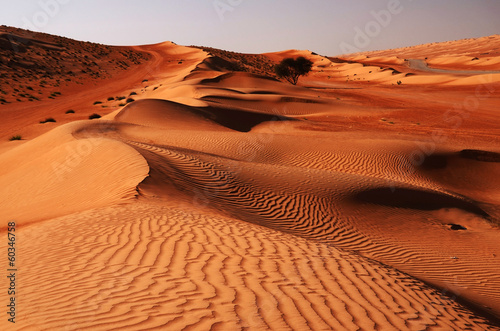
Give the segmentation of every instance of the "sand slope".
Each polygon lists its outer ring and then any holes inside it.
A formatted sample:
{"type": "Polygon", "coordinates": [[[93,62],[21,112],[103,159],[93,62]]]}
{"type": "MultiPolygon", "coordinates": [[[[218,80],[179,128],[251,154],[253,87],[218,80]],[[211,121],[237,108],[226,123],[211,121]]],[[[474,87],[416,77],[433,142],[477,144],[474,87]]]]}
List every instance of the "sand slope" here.
{"type": "Polygon", "coordinates": [[[489,328],[484,319],[473,315],[437,291],[399,272],[328,245],[306,240],[230,219],[145,203],[135,203],[127,206],[93,210],[49,221],[23,231],[25,256],[20,261],[26,270],[20,273],[24,283],[19,308],[28,318],[22,318],[21,328],[97,330],[122,329],[167,329],[171,330],[192,329],[204,330],[209,329],[312,329],[316,330],[347,329],[391,329],[396,330],[429,328],[444,329],[489,328]]]}
{"type": "MultiPolygon", "coordinates": [[[[408,68],[398,52],[330,58],[295,50],[257,55],[247,55],[206,48],[188,48],[167,42],[127,49],[150,60],[131,65],[126,74],[114,71],[95,88],[92,80],[83,73],[79,76],[85,83],[81,91],[69,85],[59,99],[40,101],[29,108],[11,102],[0,106],[7,119],[2,125],[3,141],[0,145],[0,250],[6,250],[6,223],[17,221],[19,260],[18,329],[136,330],[277,329],[350,330],[499,329],[500,309],[500,128],[497,120],[499,75],[431,73],[408,68]],[[295,87],[274,78],[269,65],[287,56],[308,56],[314,63],[313,71],[295,87]],[[81,104],[74,118],[62,111],[81,104]],[[103,118],[91,120],[85,118],[98,109],[103,118]],[[53,116],[58,121],[40,124],[38,119],[53,116]],[[22,141],[7,141],[13,134],[22,134],[22,141]],[[405,78],[399,86],[392,80],[405,78]]],[[[463,56],[471,43],[448,44],[453,56],[463,56]]],[[[425,59],[427,47],[412,49],[414,59],[425,59]]],[[[3,290],[0,297],[4,303],[8,298],[3,290]]]]}

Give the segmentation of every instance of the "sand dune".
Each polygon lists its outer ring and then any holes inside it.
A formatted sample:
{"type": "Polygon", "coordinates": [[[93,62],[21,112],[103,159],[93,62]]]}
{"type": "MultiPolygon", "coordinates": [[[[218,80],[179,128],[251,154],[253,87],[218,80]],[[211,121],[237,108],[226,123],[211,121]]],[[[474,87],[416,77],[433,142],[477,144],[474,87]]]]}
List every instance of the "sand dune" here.
{"type": "MultiPolygon", "coordinates": [[[[453,73],[427,72],[407,66],[404,55],[417,59],[444,57],[469,57],[473,40],[445,44],[331,58],[300,50],[248,55],[208,48],[183,47],[170,42],[115,50],[142,59],[125,70],[103,67],[107,77],[99,80],[81,71],[75,78],[84,85],[68,83],[55,99],[5,103],[0,109],[4,117],[0,147],[0,188],[1,250],[6,251],[6,222],[16,220],[19,256],[18,329],[133,330],[279,329],[322,330],[466,330],[499,329],[500,313],[500,179],[497,74],[459,76],[453,73]],[[301,55],[313,60],[313,71],[295,87],[277,80],[271,66],[284,57],[301,55]],[[22,141],[7,141],[18,133],[22,141]],[[50,116],[57,122],[39,123],[50,116]],[[87,120],[93,112],[103,117],[87,120]]],[[[31,35],[26,52],[56,44],[66,50],[66,41],[45,35],[31,35]]],[[[473,52],[486,52],[492,39],[478,39],[473,52]]],[[[472,68],[456,65],[445,70],[468,70],[472,68]]],[[[9,300],[4,290],[0,296],[3,303],[9,300]]],[[[3,50],[9,53],[8,44],[0,43],[3,50]]],[[[477,70],[494,70],[489,65],[477,70]]]]}
{"type": "Polygon", "coordinates": [[[500,54],[497,49],[500,42],[500,36],[496,35],[475,39],[468,39],[441,43],[429,44],[390,50],[368,52],[350,55],[344,55],[336,59],[339,67],[348,74],[350,74],[349,80],[367,80],[395,84],[399,80],[404,84],[440,84],[465,85],[478,85],[488,80],[498,82],[500,75],[500,54]],[[361,72],[355,70],[347,71],[345,63],[362,64],[365,69],[361,72]],[[381,70],[387,75],[375,74],[381,70]],[[421,63],[421,65],[413,65],[412,61],[421,63]],[[372,75],[366,75],[366,71],[373,73],[372,75]],[[358,78],[353,78],[353,74],[357,74],[358,78]],[[433,76],[429,73],[439,73],[433,76]],[[427,71],[428,75],[421,75],[427,71]],[[392,78],[386,74],[391,73],[392,78]],[[475,77],[463,77],[472,75],[475,77]]]}
{"type": "Polygon", "coordinates": [[[22,263],[29,271],[22,274],[25,292],[20,296],[21,308],[28,317],[23,324],[27,329],[42,326],[49,329],[107,330],[113,328],[140,329],[240,329],[377,329],[421,329],[426,327],[444,329],[488,328],[488,322],[474,315],[437,291],[395,270],[334,247],[227,218],[146,203],[136,203],[125,206],[97,209],[45,222],[34,228],[27,228],[23,234],[28,243],[22,263]],[[55,247],[50,244],[55,241],[62,244],[55,247]],[[54,267],[46,268],[47,263],[54,267]]]}

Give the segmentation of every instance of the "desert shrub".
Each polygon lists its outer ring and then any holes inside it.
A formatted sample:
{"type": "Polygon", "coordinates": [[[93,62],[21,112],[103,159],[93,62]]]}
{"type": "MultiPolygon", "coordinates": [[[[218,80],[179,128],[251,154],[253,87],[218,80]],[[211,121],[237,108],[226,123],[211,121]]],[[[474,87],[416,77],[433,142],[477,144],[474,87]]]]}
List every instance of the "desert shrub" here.
{"type": "Polygon", "coordinates": [[[22,139],[21,135],[14,135],[16,136],[12,136],[9,140],[10,141],[18,140],[22,140],[22,139]]]}
{"type": "Polygon", "coordinates": [[[294,85],[296,85],[300,76],[307,75],[311,71],[313,63],[309,60],[301,56],[296,59],[290,58],[286,58],[282,60],[279,64],[275,66],[275,72],[278,77],[286,79],[289,82],[294,85]]]}
{"type": "Polygon", "coordinates": [[[107,101],[112,101],[116,99],[113,97],[108,97],[107,101]]]}
{"type": "Polygon", "coordinates": [[[76,112],[73,110],[70,110],[66,111],[66,114],[73,114],[76,112]]]}
{"type": "Polygon", "coordinates": [[[116,100],[120,101],[126,99],[126,97],[124,96],[119,96],[121,97],[117,97],[116,100]]]}
{"type": "Polygon", "coordinates": [[[129,96],[136,95],[138,94],[135,92],[131,92],[129,95],[129,96]]]}
{"type": "Polygon", "coordinates": [[[92,104],[95,105],[102,104],[102,102],[100,101],[96,101],[92,104]]]}
{"type": "Polygon", "coordinates": [[[90,120],[95,119],[101,118],[101,115],[95,113],[89,116],[89,118],[90,120]]]}
{"type": "Polygon", "coordinates": [[[136,101],[132,98],[128,98],[126,101],[126,103],[130,103],[136,101]]]}

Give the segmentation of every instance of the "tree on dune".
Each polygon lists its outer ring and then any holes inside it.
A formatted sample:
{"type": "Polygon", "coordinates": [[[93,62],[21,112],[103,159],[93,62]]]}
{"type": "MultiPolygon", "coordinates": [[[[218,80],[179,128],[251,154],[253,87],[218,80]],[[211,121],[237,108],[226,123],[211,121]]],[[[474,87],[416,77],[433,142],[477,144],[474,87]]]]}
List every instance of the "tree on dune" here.
{"type": "Polygon", "coordinates": [[[286,58],[282,60],[279,64],[275,66],[275,72],[279,78],[283,78],[292,84],[296,85],[300,76],[307,75],[311,71],[313,63],[309,60],[301,56],[296,59],[290,58],[286,58]]]}

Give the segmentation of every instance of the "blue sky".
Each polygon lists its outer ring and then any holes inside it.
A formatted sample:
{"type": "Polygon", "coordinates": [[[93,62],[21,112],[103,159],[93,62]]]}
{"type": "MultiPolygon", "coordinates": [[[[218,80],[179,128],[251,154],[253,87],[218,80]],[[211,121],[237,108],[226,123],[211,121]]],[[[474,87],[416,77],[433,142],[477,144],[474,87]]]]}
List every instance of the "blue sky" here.
{"type": "Polygon", "coordinates": [[[6,3],[1,5],[0,24],[60,35],[76,39],[114,45],[133,45],[153,43],[170,40],[182,45],[201,45],[248,53],[258,53],[290,49],[308,49],[324,55],[333,55],[355,51],[365,51],[409,46],[423,43],[444,41],[485,36],[500,33],[500,1],[496,0],[264,0],[146,0],[142,1],[116,0],[38,0],[8,1],[0,0],[6,3]]]}

